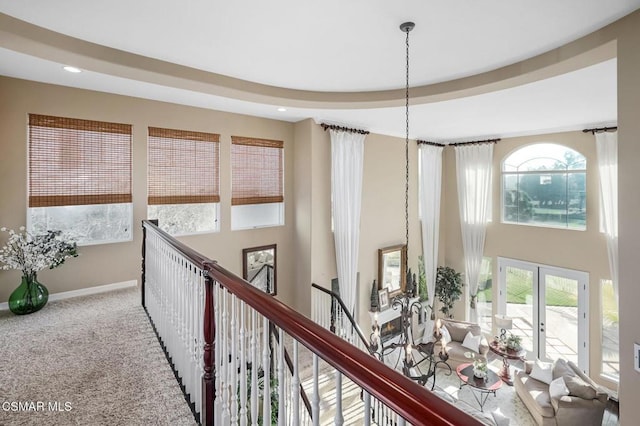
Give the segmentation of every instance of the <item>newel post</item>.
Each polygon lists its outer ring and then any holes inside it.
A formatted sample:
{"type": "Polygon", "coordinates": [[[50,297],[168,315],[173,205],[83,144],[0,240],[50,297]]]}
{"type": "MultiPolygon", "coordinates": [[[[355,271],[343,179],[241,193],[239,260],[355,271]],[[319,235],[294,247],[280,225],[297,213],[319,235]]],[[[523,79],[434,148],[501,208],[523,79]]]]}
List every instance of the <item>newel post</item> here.
{"type": "Polygon", "coordinates": [[[204,322],[204,372],[202,381],[203,391],[203,400],[201,418],[201,425],[214,425],[214,411],[215,391],[214,374],[215,334],[214,311],[213,281],[206,270],[204,270],[205,278],[204,322]]]}

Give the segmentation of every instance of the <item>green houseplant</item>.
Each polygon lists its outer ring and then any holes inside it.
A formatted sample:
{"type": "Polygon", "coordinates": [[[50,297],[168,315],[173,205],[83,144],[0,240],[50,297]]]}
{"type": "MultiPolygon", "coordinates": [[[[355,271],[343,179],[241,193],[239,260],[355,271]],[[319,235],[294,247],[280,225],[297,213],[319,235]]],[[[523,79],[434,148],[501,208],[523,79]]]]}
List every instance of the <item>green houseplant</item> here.
{"type": "Polygon", "coordinates": [[[418,258],[418,296],[420,301],[423,302],[428,300],[428,295],[426,278],[426,274],[424,264],[424,259],[421,254],[418,258]]]}
{"type": "Polygon", "coordinates": [[[503,343],[505,348],[510,349],[508,350],[518,351],[521,349],[522,337],[518,336],[511,333],[510,334],[509,336],[505,338],[503,343]]]}
{"type": "Polygon", "coordinates": [[[448,318],[453,318],[451,311],[455,302],[461,297],[463,284],[461,274],[456,271],[452,268],[445,266],[439,266],[437,270],[435,290],[435,295],[442,304],[440,311],[448,318]]]}
{"type": "Polygon", "coordinates": [[[14,269],[22,272],[21,284],[12,293],[9,298],[9,307],[12,312],[18,315],[33,313],[44,307],[48,300],[48,289],[37,280],[37,272],[47,268],[52,269],[61,265],[70,257],[77,257],[77,247],[75,242],[65,241],[61,235],[61,231],[48,230],[45,234],[33,235],[27,232],[24,227],[20,227],[18,232],[2,227],[0,231],[9,233],[9,239],[0,250],[0,262],[5,264],[0,268],[4,270],[14,269]]]}

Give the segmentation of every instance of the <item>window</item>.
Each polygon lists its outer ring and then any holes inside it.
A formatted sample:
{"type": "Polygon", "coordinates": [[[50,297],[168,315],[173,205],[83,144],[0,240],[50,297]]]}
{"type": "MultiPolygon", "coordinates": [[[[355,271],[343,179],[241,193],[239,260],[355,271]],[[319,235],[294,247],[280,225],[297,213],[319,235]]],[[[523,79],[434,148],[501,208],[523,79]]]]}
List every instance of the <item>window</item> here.
{"type": "Polygon", "coordinates": [[[284,225],[283,168],[283,141],[232,136],[232,229],[237,230],[280,225],[284,225]]]}
{"type": "Polygon", "coordinates": [[[148,127],[148,218],[158,219],[160,228],[173,235],[181,235],[219,231],[219,134],[148,127]]]}
{"type": "Polygon", "coordinates": [[[586,158],[570,148],[555,144],[542,143],[524,147],[510,154],[502,163],[502,210],[503,222],[582,230],[586,229],[586,158]]]}
{"type": "Polygon", "coordinates": [[[616,298],[613,287],[613,282],[610,280],[601,280],[602,338],[602,375],[610,380],[619,381],[619,318],[616,298]]]}
{"type": "Polygon", "coordinates": [[[51,229],[61,230],[69,235],[80,245],[85,245],[132,240],[131,152],[132,125],[29,114],[28,179],[28,202],[27,225],[30,232],[38,234],[51,229]]]}

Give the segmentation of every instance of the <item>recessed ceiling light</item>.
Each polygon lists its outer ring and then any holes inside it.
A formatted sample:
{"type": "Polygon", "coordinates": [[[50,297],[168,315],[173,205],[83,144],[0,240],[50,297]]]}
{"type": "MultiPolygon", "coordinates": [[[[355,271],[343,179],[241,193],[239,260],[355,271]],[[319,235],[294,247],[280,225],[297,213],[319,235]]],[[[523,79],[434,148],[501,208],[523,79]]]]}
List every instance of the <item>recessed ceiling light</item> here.
{"type": "Polygon", "coordinates": [[[283,107],[279,107],[277,110],[277,111],[282,112],[286,112],[287,110],[287,109],[283,107]]]}
{"type": "Polygon", "coordinates": [[[78,68],[71,66],[64,66],[63,69],[69,72],[74,73],[80,73],[82,70],[78,68]]]}

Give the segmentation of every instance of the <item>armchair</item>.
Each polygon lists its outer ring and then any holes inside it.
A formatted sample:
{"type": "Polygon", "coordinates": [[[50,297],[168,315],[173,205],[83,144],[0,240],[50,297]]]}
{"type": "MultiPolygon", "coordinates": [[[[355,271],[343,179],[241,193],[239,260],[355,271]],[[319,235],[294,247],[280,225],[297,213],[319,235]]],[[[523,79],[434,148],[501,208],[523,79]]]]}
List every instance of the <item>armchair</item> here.
{"type": "Polygon", "coordinates": [[[482,334],[480,327],[478,324],[450,319],[438,319],[436,323],[434,334],[439,334],[443,335],[440,340],[436,341],[434,348],[436,354],[443,352],[448,355],[448,363],[453,369],[461,364],[472,361],[465,356],[465,352],[472,352],[476,357],[481,356],[486,358],[489,349],[489,345],[486,339],[482,334]],[[468,333],[475,337],[478,342],[477,349],[464,346],[463,344],[468,333]],[[438,328],[438,322],[441,322],[441,328],[438,328]],[[449,338],[444,334],[448,334],[449,338]]]}

